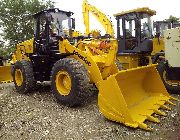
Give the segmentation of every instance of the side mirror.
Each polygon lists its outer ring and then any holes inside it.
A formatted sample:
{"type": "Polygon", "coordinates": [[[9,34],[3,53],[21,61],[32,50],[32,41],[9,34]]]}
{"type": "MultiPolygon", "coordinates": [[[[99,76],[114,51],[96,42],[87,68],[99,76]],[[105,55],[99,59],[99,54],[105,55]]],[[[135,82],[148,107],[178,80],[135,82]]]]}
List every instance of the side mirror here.
{"type": "Polygon", "coordinates": [[[71,23],[72,29],[75,29],[75,18],[71,18],[71,23]]]}

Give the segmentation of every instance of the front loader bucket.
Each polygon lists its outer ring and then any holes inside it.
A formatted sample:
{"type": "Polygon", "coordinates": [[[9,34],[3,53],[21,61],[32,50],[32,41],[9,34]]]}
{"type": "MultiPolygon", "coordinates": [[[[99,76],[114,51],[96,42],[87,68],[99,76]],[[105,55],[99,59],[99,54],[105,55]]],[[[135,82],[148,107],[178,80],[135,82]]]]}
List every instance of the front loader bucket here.
{"type": "Polygon", "coordinates": [[[9,82],[13,81],[13,79],[11,75],[11,66],[0,66],[0,82],[9,82]]]}
{"type": "Polygon", "coordinates": [[[156,69],[156,65],[148,65],[150,66],[145,66],[127,70],[120,71],[117,73],[107,78],[109,79],[101,81],[99,88],[98,105],[103,115],[107,118],[114,121],[122,123],[128,126],[136,128],[139,127],[143,129],[149,130],[151,129],[144,122],[146,119],[155,122],[159,122],[158,118],[152,116],[152,114],[165,115],[165,113],[159,110],[159,108],[167,109],[168,111],[172,109],[167,106],[163,104],[170,104],[175,105],[169,100],[172,99],[177,100],[170,96],[166,90],[162,81],[156,69]]]}

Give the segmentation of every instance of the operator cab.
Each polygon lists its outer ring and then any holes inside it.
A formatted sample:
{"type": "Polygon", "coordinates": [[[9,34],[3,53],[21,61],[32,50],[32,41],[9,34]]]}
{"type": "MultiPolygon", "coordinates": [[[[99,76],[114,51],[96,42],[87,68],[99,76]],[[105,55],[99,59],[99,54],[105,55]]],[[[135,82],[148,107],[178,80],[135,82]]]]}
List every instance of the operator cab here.
{"type": "Polygon", "coordinates": [[[71,34],[73,28],[75,28],[74,21],[71,17],[73,14],[73,12],[68,11],[70,12],[60,10],[56,8],[52,8],[54,9],[47,9],[33,15],[33,16],[35,20],[34,34],[35,38],[35,46],[36,52],[44,54],[48,54],[52,51],[52,47],[57,47],[56,49],[58,49],[58,41],[61,38],[70,38],[71,34]]]}
{"type": "Polygon", "coordinates": [[[175,22],[172,23],[172,28],[180,27],[180,22],[177,21],[175,22]]]}
{"type": "Polygon", "coordinates": [[[140,8],[124,12],[119,13],[114,15],[116,17],[117,23],[117,30],[118,50],[118,54],[125,53],[148,53],[152,52],[153,45],[152,40],[152,33],[151,16],[152,16],[156,14],[156,12],[146,7],[142,8],[140,8]]]}
{"type": "Polygon", "coordinates": [[[157,38],[161,37],[164,37],[163,31],[168,29],[175,28],[180,26],[180,23],[179,22],[165,21],[157,21],[153,23],[153,27],[155,31],[155,37],[159,37],[157,38]]]}
{"type": "Polygon", "coordinates": [[[63,11],[56,8],[52,9],[47,9],[33,15],[35,25],[34,28],[34,50],[33,48],[34,53],[33,54],[29,56],[33,65],[33,69],[35,78],[38,81],[49,81],[50,79],[50,75],[51,69],[56,61],[65,57],[65,56],[61,54],[59,47],[59,40],[61,40],[64,38],[70,40],[71,36],[71,32],[75,25],[74,24],[74,20],[70,17],[74,14],[71,12],[63,11]]]}
{"type": "Polygon", "coordinates": [[[163,32],[165,30],[173,28],[172,27],[172,25],[170,21],[157,21],[153,23],[153,27],[155,31],[155,37],[159,38],[160,37],[164,37],[163,32]]]}

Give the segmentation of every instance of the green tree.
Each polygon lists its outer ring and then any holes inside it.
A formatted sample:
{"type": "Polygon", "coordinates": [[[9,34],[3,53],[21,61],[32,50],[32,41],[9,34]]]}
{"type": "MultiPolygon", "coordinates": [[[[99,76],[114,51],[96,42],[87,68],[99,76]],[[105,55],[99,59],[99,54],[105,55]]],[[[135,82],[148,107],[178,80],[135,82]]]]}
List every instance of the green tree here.
{"type": "Polygon", "coordinates": [[[165,20],[167,21],[174,22],[178,22],[180,19],[180,18],[178,18],[174,16],[170,15],[168,19],[165,20]]]}
{"type": "MultiPolygon", "coordinates": [[[[0,28],[2,31],[1,37],[5,43],[6,45],[7,51],[12,51],[16,44],[25,40],[33,37],[33,23],[32,14],[36,13],[42,10],[49,8],[53,8],[54,6],[54,2],[51,0],[0,0],[0,28]]],[[[1,49],[4,48],[4,43],[2,44],[1,42],[0,47],[1,49]]]]}
{"type": "Polygon", "coordinates": [[[5,48],[3,47],[5,47],[4,42],[0,40],[0,57],[4,57],[6,54],[5,48]]]}

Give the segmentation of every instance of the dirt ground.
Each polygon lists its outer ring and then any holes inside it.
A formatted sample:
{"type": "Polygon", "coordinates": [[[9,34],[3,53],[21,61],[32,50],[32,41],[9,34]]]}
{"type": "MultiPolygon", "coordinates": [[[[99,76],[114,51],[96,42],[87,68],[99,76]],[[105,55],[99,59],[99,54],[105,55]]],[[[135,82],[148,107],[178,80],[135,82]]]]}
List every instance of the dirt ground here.
{"type": "MultiPolygon", "coordinates": [[[[114,140],[129,140],[133,139],[142,140],[146,139],[157,140],[176,140],[180,139],[180,103],[176,102],[177,106],[173,107],[172,105],[173,110],[168,112],[166,117],[157,117],[160,119],[160,123],[158,124],[150,122],[146,122],[153,128],[152,132],[145,131],[141,129],[133,129],[125,126],[121,124],[110,121],[104,118],[100,113],[98,109],[97,102],[97,94],[90,94],[86,102],[83,106],[75,108],[71,108],[58,104],[52,96],[51,91],[49,84],[39,85],[37,90],[32,93],[27,95],[19,94],[15,91],[14,85],[10,83],[11,84],[1,84],[0,87],[0,140],[64,140],[69,140],[73,139],[78,140],[84,139],[101,140],[105,140],[109,139],[114,140]]],[[[172,95],[179,99],[180,99],[180,95],[172,95]]]]}

